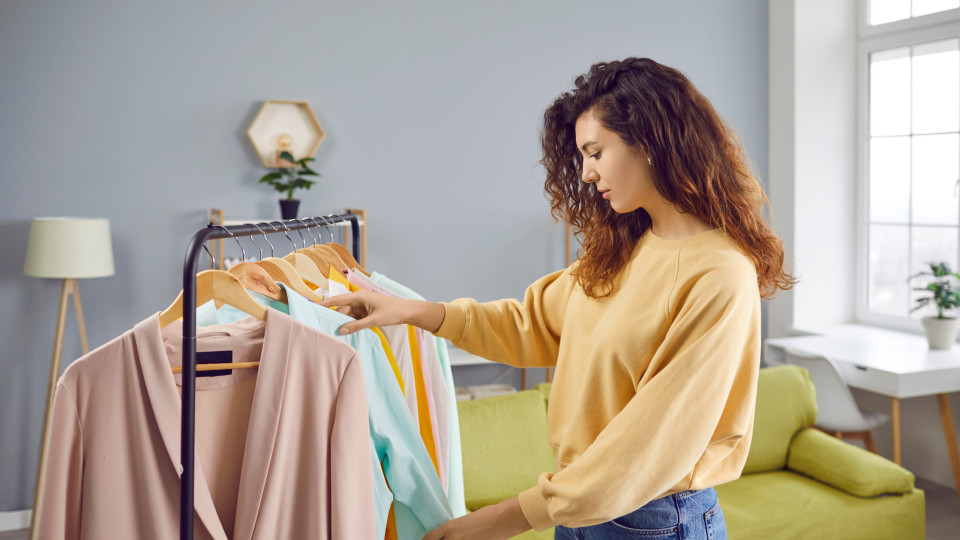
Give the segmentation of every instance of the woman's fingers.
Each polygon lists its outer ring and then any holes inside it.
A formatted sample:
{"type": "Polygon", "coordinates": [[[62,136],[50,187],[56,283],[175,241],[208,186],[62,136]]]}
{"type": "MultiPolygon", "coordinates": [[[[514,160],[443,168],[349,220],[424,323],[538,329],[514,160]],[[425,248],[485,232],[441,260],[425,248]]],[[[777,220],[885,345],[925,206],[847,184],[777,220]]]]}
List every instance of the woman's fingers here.
{"type": "Polygon", "coordinates": [[[343,325],[339,331],[341,335],[351,334],[360,330],[380,325],[380,317],[377,313],[376,301],[378,300],[374,294],[364,291],[360,291],[323,299],[318,305],[325,307],[335,307],[338,312],[349,316],[357,320],[343,325]]]}

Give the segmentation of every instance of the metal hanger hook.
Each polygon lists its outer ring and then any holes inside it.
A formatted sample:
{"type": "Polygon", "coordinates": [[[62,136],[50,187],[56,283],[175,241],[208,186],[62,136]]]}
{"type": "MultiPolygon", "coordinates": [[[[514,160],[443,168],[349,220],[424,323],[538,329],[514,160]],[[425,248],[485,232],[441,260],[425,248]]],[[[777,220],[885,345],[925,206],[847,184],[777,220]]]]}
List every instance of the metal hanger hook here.
{"type": "Polygon", "coordinates": [[[202,245],[203,245],[203,249],[207,252],[210,258],[211,262],[211,269],[215,269],[216,267],[216,261],[215,257],[212,253],[207,246],[207,242],[203,242],[202,245]]]}
{"type": "Polygon", "coordinates": [[[332,231],[329,226],[335,222],[331,218],[328,222],[328,216],[321,216],[324,222],[324,226],[330,238],[330,242],[334,242],[334,239],[332,231]]]}
{"type": "MultiPolygon", "coordinates": [[[[256,235],[250,235],[249,237],[251,242],[259,251],[259,259],[257,260],[263,260],[263,252],[262,247],[257,244],[254,239],[256,235]]],[[[254,223],[249,225],[254,225],[255,227],[254,223]]]]}
{"type": "Polygon", "coordinates": [[[315,218],[303,218],[313,224],[305,229],[310,237],[314,245],[319,244],[320,242],[311,230],[315,228],[319,230],[319,224],[315,218]]]}
{"type": "Polygon", "coordinates": [[[312,218],[316,226],[318,239],[318,245],[323,243],[323,230],[321,227],[326,227],[326,219],[321,216],[317,216],[319,217],[312,218]]]}
{"type": "Polygon", "coordinates": [[[275,257],[275,252],[273,244],[269,242],[269,240],[266,235],[268,234],[256,224],[252,224],[257,230],[261,232],[261,234],[270,247],[271,253],[271,258],[275,257]]]}
{"type": "MultiPolygon", "coordinates": [[[[303,236],[302,232],[302,228],[306,228],[307,227],[303,220],[302,220],[298,218],[294,218],[294,220],[301,224],[301,229],[297,229],[298,234],[300,235],[303,246],[303,249],[307,248],[306,247],[306,242],[304,237],[303,236]]],[[[296,252],[296,247],[295,250],[296,252]]]]}
{"type": "Polygon", "coordinates": [[[241,250],[242,257],[240,262],[246,262],[245,250],[240,243],[239,238],[227,228],[223,226],[217,226],[222,229],[234,239],[237,243],[241,250]]]}
{"type": "Polygon", "coordinates": [[[282,222],[271,222],[271,226],[274,223],[278,223],[282,226],[284,230],[284,234],[288,240],[289,241],[290,241],[294,249],[295,252],[297,250],[296,245],[294,241],[289,237],[288,233],[291,229],[288,227],[282,222]]]}

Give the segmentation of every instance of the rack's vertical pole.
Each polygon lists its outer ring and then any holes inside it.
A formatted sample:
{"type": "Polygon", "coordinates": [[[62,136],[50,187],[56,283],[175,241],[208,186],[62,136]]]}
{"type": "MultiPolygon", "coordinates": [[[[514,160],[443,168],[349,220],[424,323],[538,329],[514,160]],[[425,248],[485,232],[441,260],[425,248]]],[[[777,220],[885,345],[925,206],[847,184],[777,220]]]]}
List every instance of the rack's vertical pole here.
{"type": "MultiPolygon", "coordinates": [[[[361,256],[359,248],[359,241],[360,237],[359,230],[359,215],[350,213],[349,216],[351,227],[351,232],[352,252],[354,257],[357,261],[361,261],[361,256]]],[[[367,264],[364,260],[361,264],[367,264]]]]}
{"type": "Polygon", "coordinates": [[[181,464],[180,501],[180,540],[193,540],[194,506],[194,460],[195,438],[195,390],[196,358],[196,271],[199,253],[207,235],[214,230],[209,227],[195,234],[189,246],[183,272],[183,327],[181,401],[181,445],[180,460],[181,464]]]}

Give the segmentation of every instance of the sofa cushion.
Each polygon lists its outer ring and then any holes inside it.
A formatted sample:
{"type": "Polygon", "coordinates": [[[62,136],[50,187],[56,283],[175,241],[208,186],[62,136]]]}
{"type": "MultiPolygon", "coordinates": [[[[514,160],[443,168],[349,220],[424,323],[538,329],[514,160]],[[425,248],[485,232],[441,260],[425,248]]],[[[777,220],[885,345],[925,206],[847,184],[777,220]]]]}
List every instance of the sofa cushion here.
{"type": "Polygon", "coordinates": [[[793,437],[801,428],[813,424],[817,418],[816,398],[813,383],[807,370],[797,366],[785,365],[760,369],[759,374],[756,409],[751,446],[743,472],[744,474],[783,469],[786,465],[788,449],[793,437]]]}
{"type": "Polygon", "coordinates": [[[904,494],[870,498],[861,498],[830,487],[815,480],[786,470],[746,475],[735,481],[715,487],[724,514],[730,539],[757,539],[800,540],[815,539],[874,540],[893,539],[900,540],[923,539],[925,535],[925,500],[923,491],[914,489],[904,494]]]}
{"type": "Polygon", "coordinates": [[[541,473],[554,471],[554,453],[548,442],[546,410],[543,394],[535,389],[477,400],[457,402],[460,427],[466,506],[470,511],[513,497],[535,485],[541,473]]]}
{"type": "Polygon", "coordinates": [[[553,383],[547,382],[535,385],[532,389],[541,392],[545,402],[545,404],[549,402],[550,390],[551,392],[552,384],[553,383]]]}
{"type": "Polygon", "coordinates": [[[790,448],[787,465],[790,470],[800,473],[860,497],[873,497],[888,493],[903,493],[911,491],[914,487],[915,477],[913,473],[878,455],[812,428],[804,429],[795,436],[790,448]]]}

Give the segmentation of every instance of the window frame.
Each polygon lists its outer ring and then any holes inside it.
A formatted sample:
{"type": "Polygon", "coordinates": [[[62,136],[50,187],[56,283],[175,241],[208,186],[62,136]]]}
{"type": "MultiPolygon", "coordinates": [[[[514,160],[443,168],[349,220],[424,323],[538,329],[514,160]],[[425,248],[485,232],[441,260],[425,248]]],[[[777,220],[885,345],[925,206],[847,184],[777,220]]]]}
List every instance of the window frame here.
{"type": "MultiPolygon", "coordinates": [[[[855,320],[866,324],[913,332],[922,332],[921,320],[910,315],[900,316],[881,313],[869,309],[869,201],[869,144],[870,140],[869,119],[870,90],[869,83],[870,55],[874,52],[901,47],[909,47],[931,41],[960,38],[960,8],[873,26],[867,24],[868,0],[861,0],[860,23],[857,50],[857,107],[857,180],[856,193],[856,263],[855,320]]],[[[915,225],[911,216],[910,227],[915,225]]],[[[956,229],[960,236],[960,223],[956,229]]]]}

